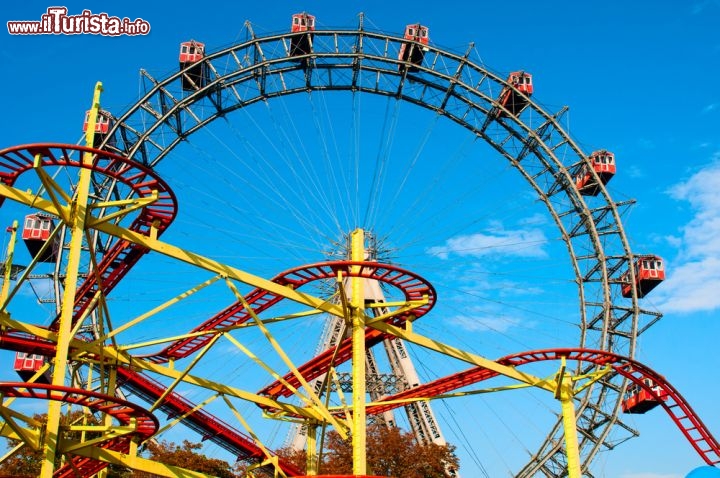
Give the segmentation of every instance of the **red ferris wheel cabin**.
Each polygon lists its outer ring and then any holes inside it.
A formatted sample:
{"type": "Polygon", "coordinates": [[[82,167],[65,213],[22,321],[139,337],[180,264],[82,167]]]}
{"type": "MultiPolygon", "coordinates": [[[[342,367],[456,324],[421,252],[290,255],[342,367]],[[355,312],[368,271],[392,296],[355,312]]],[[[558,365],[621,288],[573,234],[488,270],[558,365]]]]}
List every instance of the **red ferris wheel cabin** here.
{"type": "Polygon", "coordinates": [[[179,62],[181,70],[186,70],[181,77],[182,89],[186,91],[191,91],[199,89],[205,86],[206,77],[204,63],[201,62],[205,55],[205,44],[192,40],[180,44],[179,62]]]}
{"type": "Polygon", "coordinates": [[[591,169],[595,171],[603,185],[607,184],[614,175],[616,171],[615,157],[613,153],[605,150],[599,150],[592,153],[589,157],[590,164],[584,163],[579,172],[575,177],[575,185],[582,195],[596,196],[601,189],[591,173],[591,169]]]}
{"type": "MultiPolygon", "coordinates": [[[[507,81],[514,89],[506,86],[501,92],[498,99],[498,103],[506,109],[513,115],[518,116],[529,103],[529,98],[533,93],[533,88],[532,75],[524,71],[516,71],[509,74],[507,81]]],[[[504,115],[504,111],[498,108],[497,116],[500,117],[504,115]]]]}
{"type": "MultiPolygon", "coordinates": [[[[108,111],[102,110],[98,110],[95,125],[95,134],[92,147],[98,147],[107,136],[113,124],[113,117],[108,111]]],[[[89,121],[91,110],[86,111],[86,112],[83,124],[83,132],[86,133],[88,128],[89,121]]]]}
{"type": "Polygon", "coordinates": [[[659,405],[663,401],[668,401],[668,395],[662,387],[649,378],[643,378],[642,381],[647,388],[642,387],[634,383],[628,387],[622,404],[622,412],[630,414],[643,414],[659,405]]]}
{"type": "MultiPolygon", "coordinates": [[[[40,213],[26,215],[24,222],[22,233],[22,238],[28,250],[33,257],[38,256],[42,247],[49,240],[51,233],[54,228],[54,224],[51,217],[40,213]]],[[[59,239],[56,235],[52,245],[37,259],[41,262],[51,262],[55,259],[59,243],[59,239]]]]}
{"type": "Polygon", "coordinates": [[[416,24],[407,25],[404,34],[404,41],[401,46],[398,56],[398,60],[409,63],[416,66],[399,65],[399,69],[402,70],[407,67],[407,71],[415,72],[419,69],[415,67],[421,65],[423,61],[425,52],[429,43],[429,28],[418,23],[416,24]]]}
{"type": "Polygon", "coordinates": [[[204,54],[205,44],[192,40],[189,41],[181,43],[180,48],[179,61],[181,65],[188,66],[188,64],[196,63],[204,58],[204,54]]]}
{"type": "Polygon", "coordinates": [[[315,16],[303,12],[292,15],[291,28],[291,33],[297,33],[306,32],[305,34],[292,36],[291,41],[290,56],[296,56],[308,54],[312,52],[312,41],[313,37],[312,33],[315,29],[315,16]]]}
{"type": "MultiPolygon", "coordinates": [[[[663,260],[657,256],[651,255],[637,258],[634,263],[635,282],[637,287],[637,294],[640,299],[645,296],[665,279],[665,270],[663,260]]],[[[632,291],[629,270],[621,276],[622,284],[622,296],[628,298],[632,297],[632,291]]]]}
{"type": "Polygon", "coordinates": [[[309,14],[304,12],[292,15],[292,19],[291,32],[294,33],[298,32],[315,31],[315,16],[309,14]]]}
{"type": "MultiPolygon", "coordinates": [[[[98,110],[95,126],[95,133],[102,134],[107,134],[112,124],[112,116],[109,112],[102,110],[98,110]]],[[[91,110],[86,111],[85,119],[83,125],[83,132],[86,132],[88,127],[91,110]]]]}
{"type": "MultiPolygon", "coordinates": [[[[31,379],[36,372],[46,363],[45,359],[42,355],[29,354],[25,352],[17,352],[14,361],[14,369],[18,374],[22,380],[26,382],[31,379]]],[[[42,383],[49,384],[51,381],[48,371],[39,376],[35,383],[42,383]]]]}

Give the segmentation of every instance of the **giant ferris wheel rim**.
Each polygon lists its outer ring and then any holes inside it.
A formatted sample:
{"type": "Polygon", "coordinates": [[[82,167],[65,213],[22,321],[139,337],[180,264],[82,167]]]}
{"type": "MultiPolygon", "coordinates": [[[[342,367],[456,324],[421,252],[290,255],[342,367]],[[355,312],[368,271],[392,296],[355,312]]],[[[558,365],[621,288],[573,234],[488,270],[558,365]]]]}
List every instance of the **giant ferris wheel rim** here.
{"type": "MultiPolygon", "coordinates": [[[[398,68],[402,62],[392,57],[393,48],[404,42],[401,37],[361,29],[349,30],[315,30],[313,46],[318,47],[326,40],[331,43],[354,46],[355,50],[324,52],[319,50],[290,60],[284,55],[268,56],[268,45],[287,45],[295,34],[288,33],[254,38],[207,55],[203,61],[214,74],[206,86],[177,98],[172,95],[184,74],[181,70],[160,81],[150,78],[152,85],[141,99],[119,116],[107,137],[123,138],[119,152],[154,167],[181,142],[216,119],[257,102],[294,94],[309,94],[314,91],[335,90],[391,96],[433,111],[459,124],[471,133],[483,139],[516,167],[546,205],[566,244],[578,285],[580,311],[581,345],[589,341],[587,335],[590,329],[599,329],[599,349],[612,353],[625,346],[630,357],[634,356],[640,308],[635,294],[628,305],[615,305],[612,291],[618,282],[617,276],[632,259],[633,255],[624,232],[618,208],[601,185],[601,204],[590,206],[573,184],[571,171],[588,158],[559,124],[561,113],[551,114],[534,101],[529,101],[527,110],[542,120],[538,126],[525,123],[523,116],[505,115],[493,123],[502,132],[496,137],[487,132],[480,122],[470,122],[447,107],[453,101],[487,118],[492,108],[501,107],[485,86],[491,85],[498,90],[511,86],[497,74],[469,59],[470,49],[464,56],[429,45],[427,55],[435,59],[431,66],[422,66],[414,76],[398,68]],[[308,80],[305,84],[276,91],[264,91],[260,83],[273,75],[277,77],[303,72],[308,80]],[[401,86],[393,90],[367,86],[352,75],[364,73],[398,78],[401,86]],[[406,94],[405,87],[412,82],[445,94],[440,104],[406,94]],[[537,177],[525,170],[525,160],[534,156],[554,179],[550,186],[544,187],[537,177]],[[231,93],[245,83],[256,83],[257,93],[227,105],[222,103],[222,94],[231,93]],[[324,76],[312,77],[313,72],[331,71],[352,72],[351,81],[344,83],[323,82],[324,76]],[[585,236],[594,251],[593,257],[578,258],[573,246],[575,238],[585,236]],[[575,211],[556,211],[549,197],[563,193],[575,211]],[[630,314],[622,321],[630,327],[614,333],[612,320],[618,309],[630,314]],[[214,104],[216,111],[206,117],[195,114],[193,106],[202,102],[214,104]],[[587,306],[587,286],[603,295],[602,305],[587,306]],[[618,242],[614,250],[606,254],[607,235],[600,239],[599,227],[612,231],[612,238],[618,242]],[[215,64],[223,60],[234,62],[238,68],[221,75],[215,64]],[[389,46],[383,55],[366,49],[369,41],[377,41],[389,46]],[[179,116],[185,112],[198,118],[188,129],[180,125],[179,116]],[[573,155],[570,161],[561,161],[554,152],[561,147],[567,147],[573,155]],[[470,69],[478,76],[477,84],[468,83],[461,75],[470,69]],[[504,146],[512,141],[522,146],[519,153],[513,153],[504,146]],[[175,138],[164,144],[157,139],[159,132],[175,138]],[[456,68],[441,70],[436,66],[443,62],[456,68]],[[570,224],[564,219],[571,214],[577,219],[570,224]],[[162,103],[164,108],[153,108],[162,103]]],[[[612,426],[605,426],[586,454],[589,463],[612,426]]],[[[536,458],[519,475],[541,467],[555,454],[551,451],[536,458]]],[[[616,400],[612,423],[616,418],[620,403],[616,400]]],[[[603,400],[609,397],[603,389],[597,396],[603,400]]],[[[544,445],[550,447],[553,435],[552,431],[544,445]]]]}

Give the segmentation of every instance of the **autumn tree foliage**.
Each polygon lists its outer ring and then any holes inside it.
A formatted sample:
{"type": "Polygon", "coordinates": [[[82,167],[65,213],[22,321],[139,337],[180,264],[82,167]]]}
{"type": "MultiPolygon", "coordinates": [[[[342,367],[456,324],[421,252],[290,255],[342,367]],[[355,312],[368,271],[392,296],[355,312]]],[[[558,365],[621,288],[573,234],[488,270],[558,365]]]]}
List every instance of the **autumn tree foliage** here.
{"type": "MultiPolygon", "coordinates": [[[[148,442],[143,455],[154,461],[212,475],[221,478],[233,478],[240,475],[234,474],[230,465],[222,460],[209,458],[198,452],[203,446],[199,443],[195,443],[185,440],[181,446],[173,443],[152,441],[148,442]]],[[[35,450],[28,446],[24,446],[0,464],[0,477],[27,478],[32,478],[39,475],[44,457],[41,449],[35,450]]],[[[157,475],[132,470],[116,465],[109,465],[107,471],[108,478],[153,478],[157,475]]],[[[80,411],[61,416],[61,425],[84,423],[94,425],[98,424],[97,419],[91,415],[83,415],[80,411]]],[[[76,440],[81,440],[80,432],[64,432],[64,438],[76,440]]],[[[47,420],[47,414],[38,414],[33,417],[36,421],[44,424],[47,420]]],[[[21,442],[9,439],[7,443],[8,449],[12,449],[21,442]]],[[[89,440],[99,435],[97,432],[86,433],[84,439],[89,440]]],[[[58,457],[56,466],[60,465],[60,457],[58,457]]]]}
{"type": "MultiPolygon", "coordinates": [[[[153,441],[148,443],[146,451],[149,459],[155,461],[168,465],[178,466],[186,469],[208,474],[221,478],[232,478],[236,477],[228,463],[219,459],[209,458],[198,452],[202,448],[202,444],[184,440],[181,446],[170,442],[164,441],[159,442],[153,441]]],[[[151,478],[155,475],[139,472],[135,472],[130,476],[133,478],[151,478]]]]}
{"type": "MultiPolygon", "coordinates": [[[[453,445],[419,444],[412,433],[403,431],[396,427],[388,427],[380,423],[369,425],[367,432],[367,450],[366,454],[368,474],[398,478],[445,478],[447,468],[459,469],[453,445]]],[[[222,460],[207,457],[201,453],[202,444],[186,440],[180,445],[171,442],[150,440],[144,447],[143,456],[156,462],[172,465],[222,478],[230,478],[250,476],[261,478],[272,477],[273,473],[268,468],[258,469],[248,473],[250,466],[246,463],[237,463],[234,467],[222,460]]],[[[352,475],[352,439],[343,440],[336,432],[329,432],[326,437],[320,465],[320,474],[352,475]]],[[[0,464],[0,477],[38,477],[43,457],[41,451],[26,446],[0,464]]],[[[108,478],[153,478],[157,475],[132,470],[111,464],[108,468],[108,478]]],[[[282,448],[278,453],[279,457],[293,464],[300,470],[305,470],[305,453],[282,448]]],[[[78,423],[82,415],[63,416],[63,424],[78,423]]],[[[35,419],[42,422],[47,418],[43,415],[35,415],[35,419]]],[[[75,431],[66,438],[81,439],[75,431]]],[[[14,447],[18,442],[8,440],[8,448],[14,447]]],[[[93,438],[87,435],[85,439],[93,438]]]]}
{"type": "MultiPolygon", "coordinates": [[[[368,474],[398,478],[446,478],[448,468],[458,469],[459,464],[453,445],[419,444],[412,432],[404,432],[396,427],[389,427],[377,422],[367,428],[367,450],[366,454],[368,474]]],[[[351,439],[343,440],[336,432],[329,432],[325,441],[325,448],[320,466],[320,474],[352,475],[352,446],[351,439]]],[[[277,452],[281,457],[290,461],[302,470],[305,466],[304,454],[284,449],[277,452]]]]}
{"type": "MultiPolygon", "coordinates": [[[[31,478],[39,475],[44,457],[42,448],[35,450],[28,446],[24,446],[0,463],[0,477],[31,478]]],[[[83,440],[83,435],[77,431],[62,431],[62,428],[72,425],[99,425],[98,420],[92,415],[87,415],[77,410],[62,415],[60,420],[61,434],[65,439],[74,440],[83,440]]],[[[126,471],[121,467],[110,465],[108,478],[123,478],[127,476],[126,471]]],[[[32,419],[43,424],[47,422],[47,414],[35,414],[32,419]]],[[[20,444],[19,440],[7,439],[7,448],[11,449],[20,444]]],[[[100,435],[96,432],[88,432],[84,434],[84,440],[90,440],[100,435]]],[[[56,467],[60,466],[62,457],[56,456],[56,467]]]]}

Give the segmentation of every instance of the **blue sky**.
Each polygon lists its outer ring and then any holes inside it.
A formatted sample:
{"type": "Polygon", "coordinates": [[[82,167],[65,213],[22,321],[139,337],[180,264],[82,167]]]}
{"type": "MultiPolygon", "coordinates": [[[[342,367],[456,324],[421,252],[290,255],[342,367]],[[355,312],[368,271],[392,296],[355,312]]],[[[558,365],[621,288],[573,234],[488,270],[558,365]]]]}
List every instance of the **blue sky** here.
{"type": "MultiPolygon", "coordinates": [[[[658,254],[667,260],[668,278],[642,305],[662,312],[665,317],[639,339],[638,358],[663,375],[685,396],[711,430],[720,433],[720,413],[716,404],[720,294],[720,98],[714,81],[720,76],[720,44],[714,26],[720,16],[720,1],[534,2],[523,0],[508,6],[478,2],[417,2],[412,8],[380,2],[280,2],[229,6],[212,3],[74,2],[64,4],[73,15],[87,9],[120,17],[142,18],[152,25],[149,36],[113,38],[89,35],[28,37],[2,34],[0,89],[4,110],[0,147],[33,142],[78,142],[79,128],[96,80],[104,82],[103,106],[116,113],[135,103],[141,88],[138,71],[141,67],[160,79],[177,69],[177,43],[192,38],[204,41],[211,52],[245,39],[244,20],[250,20],[257,35],[287,30],[291,13],[306,10],[316,14],[320,28],[355,26],[358,12],[364,12],[366,28],[399,33],[406,23],[421,21],[430,27],[431,43],[462,54],[474,41],[474,56],[496,73],[524,69],[534,74],[536,101],[552,112],[569,105],[566,128],[585,151],[606,148],[616,153],[619,171],[608,187],[614,200],[637,199],[637,205],[623,218],[634,252],[658,254]]],[[[482,222],[475,225],[443,216],[451,229],[400,255],[407,265],[423,266],[409,257],[422,251],[473,263],[457,273],[465,281],[448,288],[444,322],[454,326],[436,325],[441,334],[476,334],[482,353],[492,358],[535,345],[533,335],[550,336],[574,310],[564,302],[566,270],[554,263],[557,246],[546,218],[525,194],[509,195],[494,180],[514,188],[518,183],[499,161],[488,166],[485,190],[498,204],[481,211],[482,222]],[[466,306],[461,298],[481,294],[494,300],[466,306]],[[522,283],[524,299],[514,298],[510,290],[522,283]],[[550,292],[544,282],[558,286],[550,292]]],[[[171,163],[158,168],[187,201],[171,240],[226,258],[236,253],[232,244],[215,244],[211,234],[199,245],[190,233],[224,219],[219,215],[203,215],[203,207],[217,203],[213,181],[240,182],[242,177],[221,172],[226,143],[245,144],[249,118],[239,115],[192,140],[171,163]],[[202,161],[209,175],[199,179],[181,171],[202,161]]],[[[667,417],[658,410],[628,421],[642,435],[597,458],[596,476],[631,478],[680,478],[702,463],[667,417]]],[[[278,132],[289,123],[301,127],[292,99],[256,115],[263,129],[278,132]],[[296,119],[279,126],[274,123],[288,114],[296,119]]],[[[5,6],[2,20],[38,20],[50,5],[33,1],[5,6]]],[[[447,164],[488,151],[458,141],[458,147],[428,146],[427,155],[445,155],[447,164]]],[[[407,233],[421,222],[382,213],[394,210],[388,205],[376,209],[378,227],[407,233]]],[[[117,292],[117,301],[147,297],[148,304],[158,300],[141,278],[117,292]]],[[[406,141],[402,123],[392,147],[394,154],[411,157],[419,141],[406,141]]],[[[516,421],[511,415],[530,417],[530,411],[506,409],[489,398],[482,406],[506,415],[496,425],[516,421]]],[[[248,250],[244,259],[261,273],[274,274],[292,263],[260,264],[248,250]]],[[[419,184],[439,163],[422,160],[407,180],[419,184]]],[[[228,227],[236,231],[254,208],[243,205],[232,211],[228,227]]],[[[387,117],[386,102],[363,100],[367,117],[387,117]]],[[[500,474],[514,467],[489,453],[482,465],[500,474]]],[[[440,415],[469,420],[478,411],[464,404],[440,415]]],[[[443,173],[449,185],[463,185],[463,173],[453,170],[443,173]]],[[[351,101],[332,97],[325,106],[329,110],[346,108],[351,101]]],[[[446,281],[440,270],[414,270],[434,281],[446,281]]],[[[436,193],[434,217],[451,206],[436,193]]],[[[280,202],[272,214],[280,219],[287,205],[280,202]]],[[[440,124],[432,135],[453,135],[440,124]]],[[[253,151],[234,148],[238,156],[251,157],[253,151]]],[[[176,289],[167,284],[160,291],[170,297],[176,289]]],[[[468,471],[475,466],[461,448],[468,471]]],[[[459,442],[448,423],[447,439],[459,442]]],[[[298,258],[321,259],[298,251],[298,258]]],[[[2,210],[3,221],[15,218],[2,210]]],[[[172,276],[172,265],[162,273],[172,276]]],[[[269,141],[257,140],[269,149],[269,141]]]]}

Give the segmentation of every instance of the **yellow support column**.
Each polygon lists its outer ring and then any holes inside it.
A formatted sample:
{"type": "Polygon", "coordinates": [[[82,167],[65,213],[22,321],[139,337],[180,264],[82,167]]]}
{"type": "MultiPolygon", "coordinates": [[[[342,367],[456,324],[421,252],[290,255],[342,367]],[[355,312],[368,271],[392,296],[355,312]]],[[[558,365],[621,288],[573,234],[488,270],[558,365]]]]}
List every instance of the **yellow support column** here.
{"type": "MultiPolygon", "coordinates": [[[[352,347],[353,413],[352,435],[353,457],[353,475],[366,475],[366,373],[365,360],[366,356],[365,341],[365,322],[363,280],[358,277],[351,277],[351,284],[352,293],[351,304],[352,347]]],[[[364,235],[363,229],[357,229],[351,233],[351,261],[361,261],[365,259],[364,235]]],[[[351,266],[354,273],[360,272],[360,266],[351,266]]]]}
{"type": "Polygon", "coordinates": [[[560,380],[558,397],[561,403],[564,431],[564,435],[566,451],[568,472],[568,478],[581,478],[581,470],[577,432],[576,415],[573,400],[573,384],[570,375],[564,375],[560,380]]]}
{"type": "Polygon", "coordinates": [[[12,275],[12,266],[18,225],[17,221],[13,221],[11,229],[11,236],[7,251],[6,260],[4,266],[5,267],[2,287],[0,291],[0,304],[4,304],[7,299],[12,275]]]}
{"type": "Polygon", "coordinates": [[[317,476],[318,472],[317,434],[318,424],[314,421],[308,421],[307,426],[306,459],[306,476],[317,476]]]}
{"type": "MultiPolygon", "coordinates": [[[[76,194],[70,209],[70,221],[67,225],[71,233],[71,238],[68,255],[65,284],[58,330],[58,336],[52,381],[53,386],[64,386],[67,372],[67,363],[72,327],[72,321],[85,225],[85,221],[88,213],[88,201],[91,176],[91,170],[87,168],[81,168],[76,189],[76,194]]],[[[59,437],[59,427],[62,403],[58,401],[50,401],[48,407],[48,416],[43,448],[44,458],[40,474],[40,478],[51,478],[54,470],[59,437]]],[[[99,82],[95,85],[92,107],[89,114],[86,136],[86,144],[92,147],[94,136],[96,119],[99,108],[100,96],[103,85],[99,82]]],[[[92,153],[84,153],[83,158],[83,164],[87,165],[92,164],[93,157],[92,153]]]]}

